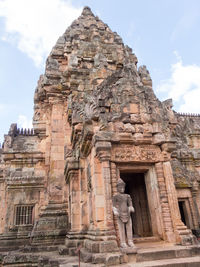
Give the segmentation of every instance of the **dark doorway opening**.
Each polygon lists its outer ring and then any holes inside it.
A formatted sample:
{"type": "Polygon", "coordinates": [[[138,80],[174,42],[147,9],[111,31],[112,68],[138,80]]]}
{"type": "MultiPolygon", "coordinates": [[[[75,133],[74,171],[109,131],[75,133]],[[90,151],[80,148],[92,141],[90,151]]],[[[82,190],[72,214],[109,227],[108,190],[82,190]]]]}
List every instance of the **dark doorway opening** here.
{"type": "Polygon", "coordinates": [[[189,203],[189,201],[186,197],[185,199],[179,199],[178,201],[180,213],[182,222],[190,229],[194,229],[193,220],[192,221],[191,211],[189,203]]]}
{"type": "Polygon", "coordinates": [[[125,193],[129,194],[131,196],[133,204],[135,211],[132,215],[133,229],[133,233],[134,237],[145,237],[152,236],[152,231],[150,215],[147,197],[147,196],[144,173],[121,173],[120,176],[126,184],[125,191],[125,193]]]}
{"type": "Polygon", "coordinates": [[[178,201],[180,213],[182,222],[186,225],[186,219],[184,209],[185,209],[184,205],[185,205],[184,201],[178,201]]]}

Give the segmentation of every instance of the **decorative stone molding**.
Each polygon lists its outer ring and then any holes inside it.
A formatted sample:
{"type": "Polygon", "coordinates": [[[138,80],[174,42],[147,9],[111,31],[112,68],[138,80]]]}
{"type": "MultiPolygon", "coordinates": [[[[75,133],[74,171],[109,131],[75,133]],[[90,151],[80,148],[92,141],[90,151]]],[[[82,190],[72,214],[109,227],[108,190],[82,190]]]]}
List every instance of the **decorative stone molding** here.
{"type": "Polygon", "coordinates": [[[102,141],[101,142],[97,142],[95,145],[96,150],[96,154],[99,159],[101,162],[104,161],[109,161],[111,158],[111,144],[110,142],[102,141]]]}
{"type": "Polygon", "coordinates": [[[4,153],[3,154],[3,158],[5,162],[10,162],[17,164],[29,164],[33,165],[39,162],[44,162],[44,153],[40,152],[30,152],[32,153],[26,152],[6,152],[4,153]]]}
{"type": "Polygon", "coordinates": [[[32,176],[30,177],[10,177],[7,179],[6,180],[6,184],[8,189],[12,189],[27,188],[44,188],[44,177],[38,177],[32,176]]]}
{"type": "Polygon", "coordinates": [[[71,176],[74,172],[76,173],[79,168],[79,160],[78,160],[74,158],[69,158],[67,162],[66,162],[64,174],[65,176],[66,183],[68,183],[71,177],[71,176]]]}
{"type": "Polygon", "coordinates": [[[91,129],[87,127],[84,131],[81,142],[81,146],[80,149],[82,153],[83,156],[87,156],[90,152],[92,147],[92,141],[93,133],[92,129],[91,129]]]}

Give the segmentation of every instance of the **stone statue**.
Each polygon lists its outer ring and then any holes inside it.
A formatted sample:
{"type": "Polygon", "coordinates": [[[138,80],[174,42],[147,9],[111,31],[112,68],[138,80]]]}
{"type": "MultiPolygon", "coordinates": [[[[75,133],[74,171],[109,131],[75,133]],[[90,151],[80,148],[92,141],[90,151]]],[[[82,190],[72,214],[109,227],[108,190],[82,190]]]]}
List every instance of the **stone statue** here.
{"type": "Polygon", "coordinates": [[[133,207],[132,202],[130,195],[124,193],[125,189],[125,184],[123,180],[119,178],[117,185],[117,189],[118,193],[113,197],[113,212],[117,217],[117,221],[119,229],[120,241],[120,247],[124,249],[129,248],[127,247],[135,248],[135,246],[133,242],[132,225],[132,220],[130,214],[130,213],[135,211],[133,207]],[[126,241],[126,236],[127,238],[127,244],[126,241]],[[125,233],[125,229],[126,227],[126,231],[125,233]],[[127,245],[128,242],[128,246],[127,245]]]}

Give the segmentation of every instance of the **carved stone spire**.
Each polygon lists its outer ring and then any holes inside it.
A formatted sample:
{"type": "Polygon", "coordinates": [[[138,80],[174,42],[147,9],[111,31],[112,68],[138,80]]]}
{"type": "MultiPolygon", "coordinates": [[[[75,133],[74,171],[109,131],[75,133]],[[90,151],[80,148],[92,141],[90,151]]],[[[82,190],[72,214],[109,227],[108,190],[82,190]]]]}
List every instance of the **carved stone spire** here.
{"type": "Polygon", "coordinates": [[[83,8],[83,10],[81,15],[86,16],[94,16],[94,15],[91,10],[90,7],[86,6],[83,8]]]}

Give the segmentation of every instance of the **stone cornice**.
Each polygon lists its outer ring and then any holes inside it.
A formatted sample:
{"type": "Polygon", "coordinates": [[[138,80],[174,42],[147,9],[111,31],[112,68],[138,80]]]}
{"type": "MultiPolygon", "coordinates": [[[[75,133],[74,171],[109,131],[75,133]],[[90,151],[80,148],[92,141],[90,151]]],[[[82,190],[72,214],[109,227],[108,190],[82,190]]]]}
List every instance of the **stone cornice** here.
{"type": "Polygon", "coordinates": [[[35,164],[40,161],[44,161],[44,153],[40,152],[24,152],[26,151],[21,152],[17,151],[19,152],[4,152],[3,154],[3,158],[5,162],[18,163],[30,163],[35,164]]]}
{"type": "Polygon", "coordinates": [[[43,188],[44,186],[44,177],[41,177],[33,176],[31,177],[9,177],[5,179],[6,184],[8,189],[12,189],[25,188],[23,187],[30,188],[28,187],[35,188],[43,188]]]}

